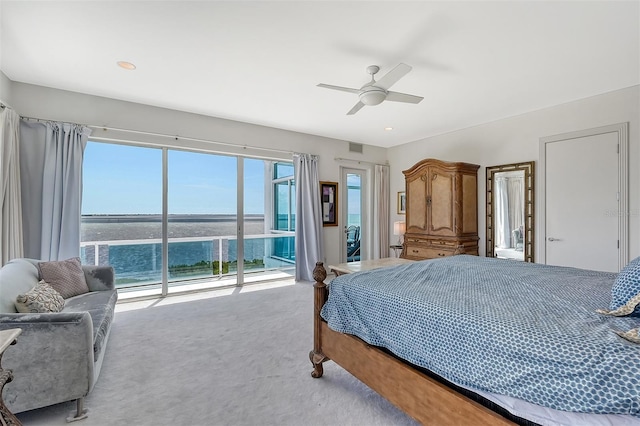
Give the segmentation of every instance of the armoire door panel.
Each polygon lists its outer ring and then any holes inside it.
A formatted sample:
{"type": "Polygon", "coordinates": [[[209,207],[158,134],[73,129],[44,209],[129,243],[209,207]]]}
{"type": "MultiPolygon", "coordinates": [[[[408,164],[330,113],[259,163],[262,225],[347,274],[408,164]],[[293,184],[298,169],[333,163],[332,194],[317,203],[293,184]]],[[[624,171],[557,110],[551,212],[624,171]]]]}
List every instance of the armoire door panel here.
{"type": "Polygon", "coordinates": [[[454,208],[455,174],[449,173],[436,169],[430,173],[429,185],[430,183],[430,216],[431,221],[429,228],[432,234],[437,235],[454,235],[454,224],[455,226],[454,208]]]}
{"type": "Polygon", "coordinates": [[[406,232],[424,232],[427,228],[427,200],[427,196],[426,183],[427,177],[426,174],[406,182],[406,232]]]}
{"type": "Polygon", "coordinates": [[[463,174],[462,177],[462,217],[461,232],[464,234],[478,234],[477,216],[477,177],[473,175],[463,174]]]}

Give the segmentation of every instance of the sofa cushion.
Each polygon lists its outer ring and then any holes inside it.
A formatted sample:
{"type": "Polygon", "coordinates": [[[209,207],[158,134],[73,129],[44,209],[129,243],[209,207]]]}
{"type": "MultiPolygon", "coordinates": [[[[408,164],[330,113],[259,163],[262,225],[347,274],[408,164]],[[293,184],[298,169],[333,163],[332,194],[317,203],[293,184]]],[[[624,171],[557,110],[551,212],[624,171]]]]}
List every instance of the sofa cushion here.
{"type": "Polygon", "coordinates": [[[45,313],[60,312],[64,307],[65,303],[63,298],[59,293],[43,280],[41,280],[33,289],[23,294],[18,295],[15,302],[16,309],[21,313],[45,313]]]}
{"type": "Polygon", "coordinates": [[[117,301],[117,290],[110,290],[108,291],[100,291],[90,292],[70,298],[65,301],[65,305],[64,312],[89,312],[91,317],[93,326],[94,350],[95,358],[100,353],[103,344],[108,333],[114,315],[115,305],[117,301]]]}
{"type": "Polygon", "coordinates": [[[85,278],[89,291],[102,291],[115,289],[115,281],[114,270],[111,266],[83,265],[82,266],[85,276],[85,278]]]}
{"type": "Polygon", "coordinates": [[[60,293],[64,299],[89,292],[79,257],[76,257],[61,261],[38,262],[38,266],[41,278],[45,280],[50,285],[60,293]]]}
{"type": "Polygon", "coordinates": [[[3,266],[0,270],[0,313],[16,313],[17,311],[15,304],[15,300],[19,294],[23,294],[35,287],[39,280],[37,267],[32,263],[25,259],[13,259],[3,266]]]}

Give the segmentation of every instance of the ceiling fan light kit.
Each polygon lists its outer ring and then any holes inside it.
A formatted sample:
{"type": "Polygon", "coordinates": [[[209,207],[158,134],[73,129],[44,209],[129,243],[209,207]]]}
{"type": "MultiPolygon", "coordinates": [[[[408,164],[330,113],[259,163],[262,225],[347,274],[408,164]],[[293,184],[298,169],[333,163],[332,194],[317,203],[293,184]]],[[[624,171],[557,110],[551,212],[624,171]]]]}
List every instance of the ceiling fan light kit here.
{"type": "Polygon", "coordinates": [[[379,104],[383,102],[387,96],[387,91],[374,87],[370,87],[362,90],[359,96],[360,101],[366,105],[370,106],[374,106],[379,104]]]}
{"type": "Polygon", "coordinates": [[[334,90],[344,91],[357,94],[359,98],[358,102],[346,115],[352,115],[365,106],[373,106],[378,105],[386,100],[391,101],[418,104],[424,97],[389,91],[388,89],[413,68],[403,63],[401,63],[389,72],[378,81],[375,80],[374,75],[381,69],[375,65],[367,66],[367,71],[371,76],[371,81],[365,84],[359,89],[330,85],[321,83],[317,86],[334,90]]]}

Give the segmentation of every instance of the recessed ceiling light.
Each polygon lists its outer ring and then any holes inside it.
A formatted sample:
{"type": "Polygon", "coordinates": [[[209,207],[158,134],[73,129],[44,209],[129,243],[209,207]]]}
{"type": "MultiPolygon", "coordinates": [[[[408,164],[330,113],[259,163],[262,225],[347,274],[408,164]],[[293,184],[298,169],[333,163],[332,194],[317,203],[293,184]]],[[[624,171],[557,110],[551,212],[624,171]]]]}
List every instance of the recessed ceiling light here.
{"type": "Polygon", "coordinates": [[[136,68],[136,66],[132,63],[125,61],[118,61],[117,64],[120,67],[127,70],[135,70],[136,68]]]}
{"type": "Polygon", "coordinates": [[[389,131],[393,130],[393,127],[385,127],[384,129],[385,131],[389,131]]]}

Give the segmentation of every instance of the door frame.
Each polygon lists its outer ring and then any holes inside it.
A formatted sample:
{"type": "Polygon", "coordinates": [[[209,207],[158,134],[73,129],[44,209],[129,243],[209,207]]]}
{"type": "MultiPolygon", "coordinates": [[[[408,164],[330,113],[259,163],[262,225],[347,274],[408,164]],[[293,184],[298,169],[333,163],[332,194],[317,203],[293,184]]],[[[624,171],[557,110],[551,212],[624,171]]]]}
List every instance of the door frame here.
{"type": "Polygon", "coordinates": [[[360,209],[361,219],[360,240],[361,238],[360,253],[360,260],[368,260],[369,252],[369,245],[370,235],[368,211],[368,190],[369,170],[364,168],[340,167],[340,176],[342,191],[340,202],[342,206],[341,211],[339,228],[340,226],[340,263],[347,262],[346,243],[346,233],[344,232],[348,222],[348,197],[347,174],[359,174],[361,177],[361,204],[360,209]]]}
{"type": "Polygon", "coordinates": [[[538,193],[536,197],[538,201],[537,212],[538,219],[536,223],[537,227],[536,237],[539,241],[537,258],[543,263],[547,264],[546,253],[546,153],[547,144],[567,140],[610,133],[617,133],[618,143],[618,211],[613,213],[617,213],[618,219],[618,234],[619,244],[618,259],[620,271],[628,262],[628,222],[629,218],[628,205],[628,130],[629,122],[621,123],[544,137],[539,139],[540,155],[539,153],[538,193]]]}

